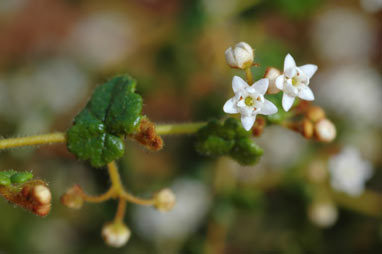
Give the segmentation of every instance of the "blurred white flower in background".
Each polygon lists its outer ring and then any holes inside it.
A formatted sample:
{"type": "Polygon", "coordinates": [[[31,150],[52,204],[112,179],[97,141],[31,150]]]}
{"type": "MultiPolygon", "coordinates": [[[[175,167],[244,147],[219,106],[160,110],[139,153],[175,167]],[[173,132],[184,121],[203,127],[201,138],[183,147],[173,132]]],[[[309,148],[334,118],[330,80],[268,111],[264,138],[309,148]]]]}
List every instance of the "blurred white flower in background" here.
{"type": "Polygon", "coordinates": [[[268,126],[260,137],[255,140],[257,144],[264,149],[264,153],[262,157],[260,162],[271,167],[271,168],[276,170],[281,169],[286,169],[294,163],[297,159],[301,157],[304,150],[308,142],[300,136],[302,135],[286,129],[279,126],[268,126]]]}
{"type": "Polygon", "coordinates": [[[186,179],[180,179],[175,181],[171,188],[174,192],[177,199],[175,206],[171,211],[165,213],[161,213],[151,207],[137,206],[133,215],[133,220],[136,225],[138,233],[139,233],[145,238],[154,241],[178,240],[182,240],[189,234],[196,230],[207,212],[210,205],[211,199],[210,192],[204,184],[196,180],[186,179]]]}
{"type": "Polygon", "coordinates": [[[354,10],[336,7],[338,8],[331,8],[319,15],[313,28],[313,43],[319,55],[323,60],[327,60],[332,62],[351,61],[357,61],[358,63],[368,61],[368,58],[375,44],[375,33],[371,23],[360,13],[354,10]]]}
{"type": "Polygon", "coordinates": [[[19,123],[18,129],[20,134],[31,133],[36,133],[46,131],[51,123],[53,115],[64,113],[81,100],[83,100],[86,93],[87,93],[88,77],[75,63],[65,58],[56,58],[47,61],[28,66],[0,79],[0,89],[2,102],[0,102],[0,113],[11,119],[13,119],[19,123]]]}
{"type": "Polygon", "coordinates": [[[89,66],[95,68],[105,68],[123,61],[131,48],[131,45],[135,43],[132,28],[126,15],[116,12],[94,13],[80,21],[73,30],[67,41],[68,49],[73,52],[74,56],[78,56],[78,59],[85,62],[89,66]]]}
{"type": "Polygon", "coordinates": [[[382,79],[380,74],[376,71],[370,68],[363,66],[350,65],[350,66],[339,67],[334,70],[329,70],[322,72],[320,76],[318,76],[316,90],[318,103],[326,107],[341,116],[345,116],[349,120],[357,126],[368,124],[380,125],[382,122],[381,114],[382,98],[382,79]]]}
{"type": "Polygon", "coordinates": [[[381,10],[382,10],[382,0],[361,0],[360,3],[361,3],[361,7],[365,10],[372,13],[375,13],[381,10]]]}
{"type": "Polygon", "coordinates": [[[364,190],[364,186],[366,181],[371,178],[373,171],[372,164],[368,161],[362,159],[358,149],[354,147],[345,147],[340,153],[334,156],[329,159],[329,164],[330,182],[332,186],[335,190],[344,192],[352,196],[358,196],[362,194],[364,190]]]}

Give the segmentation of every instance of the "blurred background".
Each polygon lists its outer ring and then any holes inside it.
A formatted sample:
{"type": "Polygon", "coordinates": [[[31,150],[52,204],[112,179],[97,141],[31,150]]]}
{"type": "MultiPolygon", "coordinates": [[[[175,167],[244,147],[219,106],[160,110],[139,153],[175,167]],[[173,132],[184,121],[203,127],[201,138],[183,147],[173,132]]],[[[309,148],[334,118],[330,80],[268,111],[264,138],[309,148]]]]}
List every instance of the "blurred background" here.
{"type": "Polygon", "coordinates": [[[138,80],[137,90],[144,97],[144,112],[154,122],[169,123],[206,120],[223,116],[222,105],[230,97],[232,76],[243,74],[227,67],[224,57],[225,48],[244,40],[255,48],[255,61],[261,66],[253,69],[256,78],[261,78],[267,66],[282,68],[285,55],[291,52],[299,66],[310,62],[320,67],[310,83],[317,99],[315,103],[324,109],[337,128],[337,138],[332,144],[318,144],[279,126],[270,126],[256,142],[265,149],[259,165],[244,168],[227,158],[210,159],[199,156],[194,152],[192,136],[166,137],[164,150],[157,153],[148,152],[132,142],[128,142],[126,154],[119,162],[122,175],[128,189],[140,197],[148,197],[154,192],[168,186],[174,190],[178,201],[174,211],[164,215],[151,208],[129,205],[125,220],[133,234],[127,245],[118,251],[106,246],[100,235],[102,225],[113,218],[117,203],[113,201],[97,205],[87,204],[79,211],[70,210],[59,203],[59,197],[73,184],[78,183],[90,194],[102,193],[110,185],[106,170],[96,170],[78,161],[68,153],[63,144],[10,150],[0,152],[0,169],[30,170],[50,184],[54,199],[52,212],[45,219],[35,216],[0,199],[0,253],[289,253],[376,253],[382,246],[381,102],[382,98],[382,0],[129,0],[102,1],[86,0],[0,0],[0,137],[29,135],[66,130],[74,117],[86,103],[94,87],[116,74],[128,73],[138,80]]]}

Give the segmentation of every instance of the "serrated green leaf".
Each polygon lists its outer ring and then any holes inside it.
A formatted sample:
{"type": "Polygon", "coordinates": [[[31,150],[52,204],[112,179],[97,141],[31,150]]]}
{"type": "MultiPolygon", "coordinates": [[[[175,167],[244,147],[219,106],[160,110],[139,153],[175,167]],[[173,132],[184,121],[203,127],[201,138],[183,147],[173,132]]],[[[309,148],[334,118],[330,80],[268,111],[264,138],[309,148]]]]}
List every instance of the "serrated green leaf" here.
{"type": "Polygon", "coordinates": [[[12,184],[19,184],[24,183],[33,178],[33,174],[30,172],[20,172],[13,174],[10,178],[12,184]]]}
{"type": "Polygon", "coordinates": [[[9,186],[11,183],[11,181],[9,177],[3,174],[2,175],[0,171],[0,185],[7,186],[9,186]]]}
{"type": "Polygon", "coordinates": [[[124,152],[124,145],[120,136],[134,133],[138,126],[141,119],[142,99],[140,95],[134,93],[137,82],[130,77],[125,75],[113,78],[104,84],[96,88],[90,100],[82,112],[77,115],[72,126],[67,132],[67,146],[69,151],[73,153],[81,160],[89,160],[90,164],[95,167],[101,167],[112,161],[121,157],[124,152]]]}
{"type": "Polygon", "coordinates": [[[7,186],[11,185],[12,184],[21,184],[26,182],[33,178],[33,174],[30,172],[24,171],[26,172],[18,172],[14,170],[8,170],[6,171],[0,171],[0,185],[7,186]]]}
{"type": "Polygon", "coordinates": [[[195,146],[198,153],[203,155],[216,157],[217,156],[229,155],[243,165],[252,165],[256,163],[262,154],[262,149],[255,144],[251,137],[251,133],[245,130],[237,119],[231,118],[227,118],[223,124],[215,120],[210,121],[207,125],[199,130],[196,134],[197,138],[195,146]]]}

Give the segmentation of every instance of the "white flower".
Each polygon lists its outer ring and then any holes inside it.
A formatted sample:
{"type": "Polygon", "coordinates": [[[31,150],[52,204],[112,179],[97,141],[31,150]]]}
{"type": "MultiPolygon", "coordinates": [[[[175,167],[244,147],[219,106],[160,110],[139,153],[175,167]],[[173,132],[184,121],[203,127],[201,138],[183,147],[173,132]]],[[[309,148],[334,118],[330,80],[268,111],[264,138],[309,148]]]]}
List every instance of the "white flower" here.
{"type": "Polygon", "coordinates": [[[131,232],[128,227],[124,224],[120,222],[113,222],[113,223],[105,225],[102,230],[102,236],[107,244],[112,247],[116,247],[117,248],[121,247],[126,244],[126,243],[129,239],[131,235],[131,232]]]}
{"type": "Polygon", "coordinates": [[[362,159],[359,152],[357,148],[351,147],[346,147],[341,153],[337,155],[332,157],[329,161],[329,169],[331,180],[331,184],[333,188],[339,191],[342,191],[352,196],[357,196],[361,194],[364,190],[364,186],[366,181],[371,178],[372,174],[372,166],[369,162],[362,159]]]}
{"type": "Polygon", "coordinates": [[[232,86],[235,96],[228,100],[225,104],[223,108],[224,112],[231,114],[241,113],[241,121],[243,126],[247,131],[251,129],[256,119],[256,114],[261,114],[268,115],[276,113],[278,109],[273,103],[264,98],[264,95],[268,89],[269,79],[261,79],[250,86],[241,78],[235,75],[232,82],[232,86]]]}
{"type": "Polygon", "coordinates": [[[309,87],[308,87],[310,79],[313,76],[317,69],[317,65],[309,64],[297,67],[295,61],[289,53],[285,58],[284,63],[284,74],[279,76],[276,80],[276,87],[284,92],[282,100],[282,105],[285,111],[288,111],[292,106],[296,96],[304,100],[313,101],[314,97],[313,93],[309,87]]]}
{"type": "Polygon", "coordinates": [[[228,65],[234,68],[245,69],[251,67],[254,57],[253,50],[250,45],[244,42],[240,42],[233,47],[229,47],[225,52],[226,62],[227,60],[228,65]]]}

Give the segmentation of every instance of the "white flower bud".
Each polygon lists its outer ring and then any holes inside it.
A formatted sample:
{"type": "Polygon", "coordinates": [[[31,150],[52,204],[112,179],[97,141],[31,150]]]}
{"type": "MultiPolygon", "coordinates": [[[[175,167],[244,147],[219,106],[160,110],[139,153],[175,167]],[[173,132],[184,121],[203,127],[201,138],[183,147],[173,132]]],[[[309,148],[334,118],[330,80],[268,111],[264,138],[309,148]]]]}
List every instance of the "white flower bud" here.
{"type": "Polygon", "coordinates": [[[254,55],[253,50],[250,45],[244,42],[240,42],[233,47],[229,47],[225,52],[225,55],[227,64],[233,68],[245,69],[251,67],[252,63],[253,63],[254,55]]]}
{"type": "Polygon", "coordinates": [[[318,202],[311,205],[308,210],[308,215],[311,221],[315,224],[320,227],[329,227],[333,225],[336,221],[338,217],[338,212],[336,206],[335,206],[330,202],[327,201],[323,202],[318,202]]]}
{"type": "Polygon", "coordinates": [[[34,187],[32,191],[32,194],[36,201],[42,205],[45,205],[50,204],[51,200],[51,194],[50,189],[43,185],[38,185],[34,187]]]}
{"type": "Polygon", "coordinates": [[[155,194],[154,198],[155,204],[154,202],[154,207],[158,210],[164,212],[169,211],[174,207],[176,200],[175,194],[169,189],[164,189],[155,194]]]}
{"type": "Polygon", "coordinates": [[[129,239],[131,235],[131,232],[127,226],[121,222],[115,222],[113,223],[107,224],[103,227],[102,232],[102,236],[106,244],[107,244],[112,247],[118,248],[121,247],[126,244],[126,243],[129,239]]]}
{"type": "Polygon", "coordinates": [[[270,79],[269,80],[269,84],[267,92],[269,94],[275,94],[281,91],[279,90],[276,86],[276,79],[281,75],[281,71],[276,68],[272,67],[268,67],[265,72],[264,78],[270,79]]]}
{"type": "Polygon", "coordinates": [[[322,119],[318,121],[315,126],[315,132],[318,140],[321,141],[326,142],[330,142],[334,140],[336,136],[336,128],[335,126],[330,120],[326,119],[322,119]]]}

